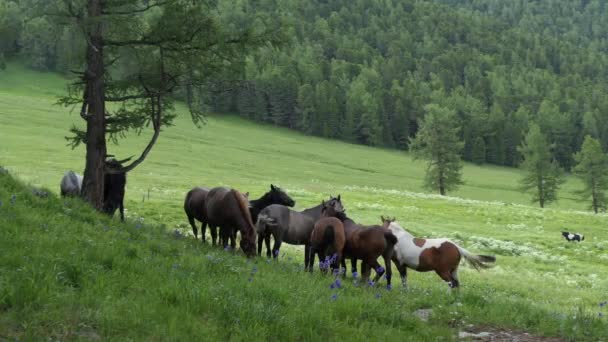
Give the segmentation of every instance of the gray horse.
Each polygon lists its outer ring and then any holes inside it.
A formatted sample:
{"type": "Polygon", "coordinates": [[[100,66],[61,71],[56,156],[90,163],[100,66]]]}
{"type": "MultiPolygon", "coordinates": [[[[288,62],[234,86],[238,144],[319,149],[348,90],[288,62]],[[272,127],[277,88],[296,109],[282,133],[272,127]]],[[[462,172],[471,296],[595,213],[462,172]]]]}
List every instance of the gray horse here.
{"type": "MultiPolygon", "coordinates": [[[[300,212],[292,210],[286,206],[273,204],[263,209],[259,214],[256,226],[256,233],[261,234],[270,233],[273,237],[275,241],[272,251],[273,257],[277,257],[282,241],[294,245],[305,245],[305,268],[308,268],[310,249],[310,237],[313,230],[315,222],[321,218],[322,214],[323,203],[300,212]]],[[[331,195],[329,200],[324,205],[333,207],[336,212],[344,212],[340,197],[333,197],[331,195]]]]}
{"type": "Polygon", "coordinates": [[[83,177],[70,170],[70,171],[65,172],[60,184],[60,192],[62,197],[69,196],[79,196],[82,188],[83,177]]]}

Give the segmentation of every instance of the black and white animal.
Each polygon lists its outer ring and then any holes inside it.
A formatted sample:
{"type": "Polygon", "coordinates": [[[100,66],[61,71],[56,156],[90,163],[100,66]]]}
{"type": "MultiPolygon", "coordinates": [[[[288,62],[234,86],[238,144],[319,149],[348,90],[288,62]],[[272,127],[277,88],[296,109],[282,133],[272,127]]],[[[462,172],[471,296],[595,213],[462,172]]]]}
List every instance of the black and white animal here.
{"type": "Polygon", "coordinates": [[[579,242],[584,240],[584,234],[566,232],[562,232],[562,237],[563,235],[565,239],[570,242],[575,241],[579,241],[579,242]]]}

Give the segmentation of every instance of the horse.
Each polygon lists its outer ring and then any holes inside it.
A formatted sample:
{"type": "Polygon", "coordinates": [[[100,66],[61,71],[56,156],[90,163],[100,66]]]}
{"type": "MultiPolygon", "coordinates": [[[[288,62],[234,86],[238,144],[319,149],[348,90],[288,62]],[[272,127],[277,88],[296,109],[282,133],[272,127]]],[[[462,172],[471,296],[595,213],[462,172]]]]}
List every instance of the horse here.
{"type": "MultiPolygon", "coordinates": [[[[244,253],[249,257],[255,256],[256,234],[249,210],[249,205],[248,201],[243,194],[236,190],[224,187],[217,187],[209,190],[204,202],[204,211],[206,215],[207,222],[211,229],[212,235],[216,228],[227,229],[237,228],[241,233],[242,238],[240,242],[240,246],[244,253]]],[[[211,237],[215,240],[215,236],[211,237]]]]}
{"type": "Polygon", "coordinates": [[[80,175],[70,170],[64,173],[64,175],[61,180],[60,187],[60,193],[62,197],[70,196],[71,197],[75,197],[80,196],[82,185],[83,177],[80,175]]]}
{"type": "Polygon", "coordinates": [[[322,201],[322,213],[321,217],[315,224],[310,239],[310,252],[309,269],[312,271],[314,263],[315,254],[319,254],[320,268],[321,272],[325,273],[330,265],[326,258],[328,255],[332,255],[334,263],[331,265],[334,270],[339,268],[339,265],[342,260],[345,243],[345,238],[344,227],[341,221],[336,216],[335,209],[322,201]]]}
{"type": "Polygon", "coordinates": [[[204,244],[207,225],[207,217],[205,204],[205,200],[209,192],[209,188],[195,187],[189,191],[186,195],[184,203],[184,210],[187,216],[189,222],[192,228],[195,239],[198,239],[198,229],[196,225],[195,219],[201,222],[201,240],[204,244]]]}
{"type": "Polygon", "coordinates": [[[382,216],[383,226],[395,234],[398,238],[398,242],[395,246],[394,260],[401,277],[403,287],[407,288],[407,267],[420,272],[435,271],[439,277],[445,281],[451,289],[457,289],[460,285],[457,272],[460,261],[462,257],[477,270],[492,267],[486,263],[494,263],[496,260],[495,256],[481,255],[475,255],[446,238],[428,239],[423,239],[415,237],[404,229],[396,222],[394,218],[386,218],[382,216]]]}
{"type": "MultiPolygon", "coordinates": [[[[283,241],[289,244],[296,245],[305,245],[305,269],[309,267],[310,237],[315,223],[321,218],[323,206],[322,204],[304,210],[300,212],[292,210],[285,206],[273,204],[265,208],[260,213],[256,225],[256,230],[258,234],[271,234],[275,242],[272,250],[272,254],[274,258],[278,257],[280,247],[283,241]]],[[[336,197],[330,197],[326,204],[341,213],[344,210],[342,205],[340,196],[336,197]]]]}
{"type": "Polygon", "coordinates": [[[352,273],[356,275],[356,263],[358,259],[362,260],[362,278],[368,282],[372,267],[376,271],[376,275],[373,281],[375,284],[386,272],[387,287],[391,288],[392,270],[391,261],[393,256],[395,244],[398,242],[398,238],[389,230],[382,226],[376,225],[367,226],[358,224],[351,219],[343,212],[338,212],[334,215],[341,220],[344,226],[346,241],[344,251],[344,257],[341,262],[344,269],[346,269],[344,258],[351,258],[352,273]],[[385,268],[380,265],[377,260],[381,256],[384,258],[385,268]]]}
{"type": "MultiPolygon", "coordinates": [[[[207,226],[207,222],[205,208],[205,202],[209,189],[201,187],[195,187],[189,191],[186,195],[184,203],[184,209],[196,239],[198,235],[198,230],[196,224],[195,219],[201,222],[202,242],[205,242],[205,235],[207,226]]],[[[290,206],[295,205],[295,201],[288,196],[283,190],[278,187],[271,184],[270,191],[266,192],[263,196],[258,199],[250,201],[249,210],[252,217],[252,221],[256,222],[259,213],[262,209],[271,204],[280,204],[290,206]]],[[[216,238],[217,232],[211,229],[212,239],[212,244],[216,246],[216,238]]],[[[244,195],[248,198],[248,192],[244,195]]],[[[260,238],[258,243],[262,243],[260,238]]]]}
{"type": "MultiPolygon", "coordinates": [[[[126,173],[122,172],[118,173],[110,173],[106,172],[104,176],[104,190],[103,211],[111,217],[112,217],[117,209],[119,209],[121,219],[124,223],[124,201],[126,181],[126,173]]],[[[111,169],[118,169],[122,168],[122,162],[113,158],[106,161],[106,166],[111,169]]]]}
{"type": "MultiPolygon", "coordinates": [[[[271,184],[271,190],[258,199],[250,201],[250,210],[253,222],[257,222],[259,214],[266,207],[273,204],[283,205],[288,207],[292,207],[296,204],[294,200],[278,187],[271,184]]],[[[258,256],[261,256],[262,243],[264,240],[267,250],[267,256],[270,257],[270,234],[258,234],[258,256]]]]}

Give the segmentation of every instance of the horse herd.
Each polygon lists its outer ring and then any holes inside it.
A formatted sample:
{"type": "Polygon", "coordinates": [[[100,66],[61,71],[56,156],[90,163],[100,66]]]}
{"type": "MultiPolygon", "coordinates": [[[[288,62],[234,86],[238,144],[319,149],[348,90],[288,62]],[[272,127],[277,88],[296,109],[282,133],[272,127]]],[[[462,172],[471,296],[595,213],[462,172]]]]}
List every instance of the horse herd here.
{"type": "MultiPolygon", "coordinates": [[[[258,199],[249,200],[249,194],[225,187],[208,188],[195,187],[186,194],[184,208],[195,238],[198,238],[198,229],[195,220],[201,221],[201,240],[205,243],[206,229],[209,225],[213,246],[218,245],[218,231],[221,246],[234,250],[236,246],[236,233],[241,232],[240,247],[249,258],[256,255],[261,256],[264,243],[266,247],[266,256],[277,258],[282,244],[303,245],[305,270],[312,272],[315,258],[319,256],[319,266],[322,272],[346,273],[346,259],[350,259],[353,277],[357,277],[357,261],[361,260],[361,273],[364,280],[368,282],[372,268],[376,274],[373,284],[385,275],[387,287],[391,287],[392,269],[391,262],[395,263],[400,274],[403,286],[407,286],[407,268],[421,272],[434,271],[452,288],[459,288],[458,267],[462,257],[478,270],[489,267],[488,263],[495,262],[495,256],[475,255],[447,239],[426,239],[416,238],[400,226],[394,219],[381,217],[381,224],[365,225],[357,223],[348,217],[339,195],[323,201],[318,205],[301,211],[291,209],[296,202],[280,188],[271,184],[270,190],[258,199]],[[274,246],[270,247],[270,236],[274,237],[274,246]],[[381,256],[384,262],[384,267],[377,261],[381,256]]],[[[126,180],[126,173],[105,175],[103,211],[112,216],[118,208],[124,222],[124,199],[126,180]]],[[[60,187],[62,196],[78,196],[82,191],[82,176],[68,170],[62,179],[60,187]]],[[[112,159],[107,161],[108,167],[119,168],[121,163],[112,159]]]]}
{"type": "Polygon", "coordinates": [[[237,231],[241,234],[240,246],[245,255],[252,257],[256,255],[256,234],[257,238],[257,255],[261,256],[263,242],[266,246],[266,256],[277,258],[283,242],[293,245],[304,245],[304,260],[305,270],[312,272],[315,258],[318,254],[320,270],[324,273],[330,270],[335,274],[346,273],[346,259],[350,259],[353,277],[357,277],[357,261],[361,259],[361,273],[364,280],[374,284],[384,275],[390,289],[392,274],[391,262],[395,263],[400,274],[403,286],[407,287],[407,268],[421,272],[434,271],[452,288],[459,288],[458,267],[462,257],[476,269],[486,268],[496,261],[495,256],[475,255],[447,239],[426,239],[416,238],[400,226],[394,219],[381,217],[381,224],[371,225],[358,224],[347,216],[340,195],[322,201],[319,205],[300,211],[291,209],[296,202],[278,187],[271,184],[270,190],[258,199],[249,200],[249,194],[225,187],[208,188],[195,187],[186,194],[184,208],[195,238],[198,238],[198,229],[195,220],[201,221],[201,240],[205,243],[206,227],[210,228],[213,247],[218,245],[217,236],[219,230],[220,246],[235,249],[237,231]],[[373,281],[368,280],[372,269],[377,273],[373,281]],[[270,248],[270,236],[274,237],[274,246],[270,248]],[[377,261],[381,256],[384,262],[384,267],[377,261]]]}

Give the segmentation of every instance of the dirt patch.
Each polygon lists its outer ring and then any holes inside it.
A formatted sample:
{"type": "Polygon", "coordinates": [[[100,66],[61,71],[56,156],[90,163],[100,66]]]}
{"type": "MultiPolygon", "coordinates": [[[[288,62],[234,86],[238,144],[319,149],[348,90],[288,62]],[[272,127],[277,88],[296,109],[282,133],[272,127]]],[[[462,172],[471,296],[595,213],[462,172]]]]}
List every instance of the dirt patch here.
{"type": "Polygon", "coordinates": [[[470,326],[459,332],[458,337],[459,339],[467,341],[475,341],[508,342],[565,342],[565,340],[560,338],[538,336],[523,332],[509,329],[502,329],[490,327],[478,327],[470,326]]]}

